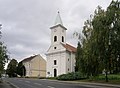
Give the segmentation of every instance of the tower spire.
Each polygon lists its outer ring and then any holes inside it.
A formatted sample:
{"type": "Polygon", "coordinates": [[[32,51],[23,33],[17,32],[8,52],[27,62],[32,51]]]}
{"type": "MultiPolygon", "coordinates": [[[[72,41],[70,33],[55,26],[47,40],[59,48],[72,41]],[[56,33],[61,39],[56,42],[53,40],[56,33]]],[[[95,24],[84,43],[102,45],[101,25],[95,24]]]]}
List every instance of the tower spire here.
{"type": "Polygon", "coordinates": [[[60,14],[59,10],[55,21],[55,25],[61,24],[62,25],[63,25],[60,15],[60,14]]]}

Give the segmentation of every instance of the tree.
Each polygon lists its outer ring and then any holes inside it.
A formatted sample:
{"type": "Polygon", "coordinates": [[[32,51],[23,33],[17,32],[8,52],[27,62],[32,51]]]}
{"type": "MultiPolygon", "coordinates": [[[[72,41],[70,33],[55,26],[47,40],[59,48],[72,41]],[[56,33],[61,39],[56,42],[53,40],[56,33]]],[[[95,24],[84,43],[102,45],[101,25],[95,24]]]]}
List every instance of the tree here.
{"type": "Polygon", "coordinates": [[[100,43],[102,44],[98,44],[99,49],[98,47],[99,53],[98,57],[99,57],[103,60],[105,72],[106,74],[106,81],[108,81],[107,76],[107,74],[108,72],[113,73],[119,73],[119,68],[120,70],[119,64],[118,66],[120,59],[120,46],[119,48],[120,44],[120,1],[116,0],[118,1],[112,1],[105,12],[99,16],[95,16],[94,20],[93,21],[94,29],[99,30],[99,37],[97,39],[99,43],[100,43]]]}
{"type": "Polygon", "coordinates": [[[109,59],[109,53],[108,55],[109,51],[109,27],[106,22],[107,18],[106,20],[106,12],[105,11],[101,9],[101,6],[100,8],[99,6],[98,11],[96,11],[94,18],[92,22],[94,30],[93,32],[93,36],[95,36],[94,41],[94,42],[96,46],[95,49],[96,47],[96,52],[95,52],[97,57],[96,58],[96,59],[100,59],[99,60],[102,64],[105,70],[106,76],[105,74],[106,79],[106,83],[108,81],[107,77],[108,69],[109,65],[108,67],[109,59]]]}
{"type": "MultiPolygon", "coordinates": [[[[83,66],[80,66],[83,73],[87,75],[88,77],[93,76],[95,76],[101,73],[102,73],[103,69],[105,72],[105,78],[107,83],[108,79],[107,76],[108,72],[113,73],[119,73],[120,71],[120,1],[116,0],[118,1],[112,1],[109,6],[108,6],[106,11],[101,8],[103,7],[98,6],[94,13],[94,15],[90,15],[90,19],[86,21],[85,22],[83,27],[83,31],[82,31],[84,35],[83,42],[81,42],[83,46],[82,49],[82,56],[81,55],[83,62],[83,66]]],[[[78,63],[76,64],[77,68],[79,64],[81,64],[82,63],[78,60],[80,59],[76,59],[78,63]]],[[[81,51],[79,49],[77,53],[81,53],[81,51]]],[[[81,33],[76,33],[79,34],[80,34],[81,33]]],[[[81,35],[77,35],[79,36],[81,35]]]]}
{"type": "Polygon", "coordinates": [[[111,74],[112,73],[119,73],[120,71],[120,64],[119,66],[120,62],[120,1],[116,0],[118,1],[112,1],[108,8],[107,9],[106,15],[107,14],[108,15],[107,18],[107,23],[109,26],[109,40],[110,54],[110,61],[109,66],[111,74]]]}
{"type": "Polygon", "coordinates": [[[107,76],[107,74],[108,72],[113,73],[118,73],[120,70],[120,46],[119,48],[120,44],[120,2],[118,0],[116,1],[112,1],[108,7],[106,11],[104,11],[99,5],[98,7],[95,11],[94,15],[93,15],[92,19],[86,21],[84,26],[83,29],[83,33],[85,37],[85,39],[83,45],[83,55],[84,61],[83,61],[85,65],[85,69],[84,73],[85,73],[89,76],[93,76],[97,75],[103,71],[104,68],[106,73],[105,78],[106,76],[106,81],[108,81],[107,76]]]}
{"type": "Polygon", "coordinates": [[[8,65],[6,72],[9,76],[10,77],[16,77],[17,75],[17,64],[18,64],[17,60],[13,59],[12,59],[8,65]]]}
{"type": "Polygon", "coordinates": [[[26,71],[25,67],[22,62],[19,62],[17,68],[17,74],[21,76],[21,77],[26,75],[26,71]]]}
{"type": "Polygon", "coordinates": [[[78,42],[77,50],[76,55],[76,62],[75,71],[77,72],[78,71],[82,71],[83,63],[82,50],[82,48],[80,42],[78,42]]]}
{"type": "MultiPolygon", "coordinates": [[[[8,59],[7,50],[6,46],[5,46],[2,41],[0,41],[0,78],[2,73],[3,73],[4,70],[4,66],[8,59]]],[[[1,35],[1,31],[0,31],[0,37],[3,36],[1,35]]],[[[0,30],[2,25],[0,24],[0,30]]],[[[0,38],[1,39],[1,38],[0,38]]]]}
{"type": "Polygon", "coordinates": [[[103,65],[102,60],[99,56],[99,45],[101,44],[99,40],[100,34],[100,30],[101,32],[100,28],[95,29],[97,28],[95,27],[99,25],[100,27],[99,19],[99,18],[104,16],[101,16],[105,13],[104,10],[103,11],[99,5],[98,7],[95,11],[95,14],[90,16],[90,19],[86,21],[85,21],[83,29],[83,31],[82,31],[85,37],[84,39],[83,46],[83,56],[84,60],[83,58],[84,61],[83,61],[85,65],[84,73],[88,76],[95,76],[100,73],[101,73],[103,69],[103,65]],[[95,26],[93,23],[96,18],[97,20],[95,26]]]}

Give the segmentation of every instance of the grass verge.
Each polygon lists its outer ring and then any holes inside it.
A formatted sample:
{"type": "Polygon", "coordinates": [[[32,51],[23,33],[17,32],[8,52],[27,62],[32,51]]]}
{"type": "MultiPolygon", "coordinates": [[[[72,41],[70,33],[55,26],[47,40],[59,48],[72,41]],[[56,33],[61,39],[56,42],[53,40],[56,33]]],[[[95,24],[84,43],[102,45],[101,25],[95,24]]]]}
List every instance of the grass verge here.
{"type": "Polygon", "coordinates": [[[77,80],[77,81],[84,82],[92,82],[96,83],[94,82],[98,83],[102,83],[115,84],[120,84],[120,74],[109,74],[108,77],[108,82],[105,81],[105,75],[100,75],[93,77],[88,78],[90,79],[81,80],[77,80]]]}

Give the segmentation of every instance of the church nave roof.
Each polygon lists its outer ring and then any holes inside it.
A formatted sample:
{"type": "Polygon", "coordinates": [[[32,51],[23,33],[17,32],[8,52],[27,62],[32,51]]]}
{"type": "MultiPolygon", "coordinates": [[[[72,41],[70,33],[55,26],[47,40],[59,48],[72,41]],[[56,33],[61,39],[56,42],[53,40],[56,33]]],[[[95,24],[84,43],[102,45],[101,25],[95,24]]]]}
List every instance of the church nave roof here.
{"type": "Polygon", "coordinates": [[[62,44],[66,49],[67,50],[70,52],[74,52],[74,53],[78,50],[76,48],[71,45],[66,43],[67,44],[63,44],[62,42],[62,44]]]}

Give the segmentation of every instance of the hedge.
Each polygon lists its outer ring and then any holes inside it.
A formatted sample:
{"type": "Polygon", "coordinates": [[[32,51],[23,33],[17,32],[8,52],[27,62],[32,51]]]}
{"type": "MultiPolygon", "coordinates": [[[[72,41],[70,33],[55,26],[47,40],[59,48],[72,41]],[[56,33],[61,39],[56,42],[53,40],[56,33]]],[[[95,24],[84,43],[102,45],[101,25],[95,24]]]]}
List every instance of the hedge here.
{"type": "Polygon", "coordinates": [[[71,80],[79,80],[87,78],[82,74],[79,72],[71,72],[73,73],[63,74],[58,76],[57,79],[60,80],[68,80],[66,81],[71,80]]]}

